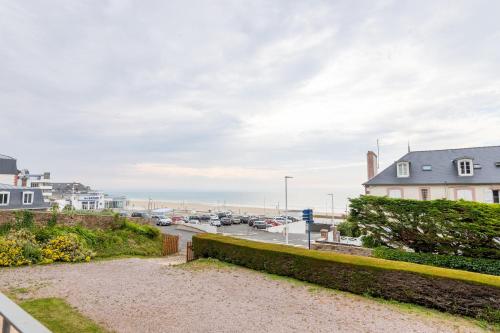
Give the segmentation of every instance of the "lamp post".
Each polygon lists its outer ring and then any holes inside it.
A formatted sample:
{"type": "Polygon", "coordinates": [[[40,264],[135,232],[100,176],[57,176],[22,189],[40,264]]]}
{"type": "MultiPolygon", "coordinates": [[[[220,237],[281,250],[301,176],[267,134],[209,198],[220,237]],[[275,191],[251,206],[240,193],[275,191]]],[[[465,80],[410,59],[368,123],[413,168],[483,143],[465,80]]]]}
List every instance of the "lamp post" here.
{"type": "Polygon", "coordinates": [[[286,242],[287,246],[289,242],[288,229],[288,208],[287,203],[288,205],[287,192],[287,185],[288,179],[294,178],[290,176],[286,176],[284,177],[285,181],[285,232],[286,242]]]}
{"type": "Polygon", "coordinates": [[[331,196],[332,213],[332,225],[334,225],[334,197],[333,193],[329,193],[328,195],[331,196]]]}

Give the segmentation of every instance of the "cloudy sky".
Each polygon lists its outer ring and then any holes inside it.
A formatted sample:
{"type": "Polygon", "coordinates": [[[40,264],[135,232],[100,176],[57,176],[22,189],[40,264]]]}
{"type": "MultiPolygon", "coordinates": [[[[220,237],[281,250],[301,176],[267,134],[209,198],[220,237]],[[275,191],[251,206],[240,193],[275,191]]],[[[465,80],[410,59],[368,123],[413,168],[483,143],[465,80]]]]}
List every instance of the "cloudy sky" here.
{"type": "Polygon", "coordinates": [[[380,139],[382,168],[406,152],[408,139],[413,150],[500,144],[500,1],[255,1],[20,1],[0,0],[0,153],[18,157],[18,166],[35,172],[50,171],[56,181],[78,180],[102,189],[153,190],[169,189],[270,191],[282,188],[284,174],[294,175],[293,186],[297,191],[337,192],[343,197],[363,192],[360,184],[366,179],[365,155],[380,139]]]}

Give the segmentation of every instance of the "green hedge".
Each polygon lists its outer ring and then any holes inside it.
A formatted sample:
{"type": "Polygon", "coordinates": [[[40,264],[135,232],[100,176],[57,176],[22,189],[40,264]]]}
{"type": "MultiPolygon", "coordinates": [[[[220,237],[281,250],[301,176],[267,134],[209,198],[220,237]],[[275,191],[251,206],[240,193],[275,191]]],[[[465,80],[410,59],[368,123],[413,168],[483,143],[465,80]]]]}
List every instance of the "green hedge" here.
{"type": "Polygon", "coordinates": [[[371,196],[363,196],[355,199],[350,199],[350,212],[349,221],[358,224],[363,234],[371,236],[375,244],[381,244],[390,247],[407,247],[412,249],[416,252],[463,255],[469,257],[500,259],[500,205],[461,201],[437,200],[423,201],[371,196]]]}
{"type": "Polygon", "coordinates": [[[257,242],[210,234],[193,235],[193,247],[196,257],[209,257],[278,275],[288,276],[327,287],[346,291],[421,305],[449,312],[483,319],[496,323],[500,322],[500,277],[475,273],[380,259],[309,250],[281,245],[257,242]]]}
{"type": "Polygon", "coordinates": [[[426,253],[420,253],[410,252],[384,247],[378,247],[371,253],[374,257],[391,260],[402,261],[448,268],[458,269],[475,272],[500,276],[500,260],[479,258],[474,258],[452,255],[442,255],[426,253]]]}

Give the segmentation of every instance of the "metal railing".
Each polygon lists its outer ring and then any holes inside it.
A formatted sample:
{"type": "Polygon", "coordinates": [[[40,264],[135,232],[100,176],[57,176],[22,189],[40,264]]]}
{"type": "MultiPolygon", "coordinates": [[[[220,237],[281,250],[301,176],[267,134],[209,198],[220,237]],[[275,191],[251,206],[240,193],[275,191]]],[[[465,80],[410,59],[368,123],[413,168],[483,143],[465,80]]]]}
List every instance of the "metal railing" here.
{"type": "Polygon", "coordinates": [[[2,333],[12,333],[16,331],[20,333],[50,333],[50,331],[44,326],[7,297],[4,294],[0,293],[0,317],[2,321],[2,333]]]}

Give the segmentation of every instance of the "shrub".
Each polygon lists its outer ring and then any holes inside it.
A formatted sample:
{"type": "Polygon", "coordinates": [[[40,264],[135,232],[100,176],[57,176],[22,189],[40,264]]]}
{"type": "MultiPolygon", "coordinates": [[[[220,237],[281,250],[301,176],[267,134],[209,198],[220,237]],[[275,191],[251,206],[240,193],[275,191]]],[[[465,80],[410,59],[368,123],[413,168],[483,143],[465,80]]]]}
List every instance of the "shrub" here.
{"type": "Polygon", "coordinates": [[[51,207],[51,216],[48,221],[47,223],[47,227],[53,227],[57,224],[58,212],[58,205],[56,204],[51,207]]]}
{"type": "Polygon", "coordinates": [[[211,257],[224,261],[275,274],[287,276],[329,287],[346,291],[421,305],[453,313],[480,318],[494,322],[500,322],[500,277],[475,273],[380,259],[302,249],[281,245],[257,242],[210,234],[193,235],[193,246],[195,255],[202,257],[211,257]]]}
{"type": "Polygon", "coordinates": [[[458,269],[494,275],[500,275],[500,260],[479,258],[474,258],[451,255],[442,255],[426,253],[420,253],[410,252],[384,247],[377,247],[372,253],[372,255],[378,258],[401,261],[409,262],[428,265],[458,269]]]}
{"type": "Polygon", "coordinates": [[[356,221],[345,221],[337,225],[337,229],[340,233],[342,236],[353,237],[358,237],[362,234],[361,233],[359,226],[356,221]]]}
{"type": "Polygon", "coordinates": [[[8,222],[0,225],[0,235],[5,235],[14,227],[12,223],[8,222]]]}
{"type": "Polygon", "coordinates": [[[129,221],[125,221],[123,227],[124,228],[132,231],[139,234],[142,234],[152,239],[158,238],[160,234],[160,233],[159,229],[149,225],[143,225],[135,223],[129,221]]]}
{"type": "Polygon", "coordinates": [[[33,213],[27,210],[23,210],[25,211],[17,211],[16,210],[14,220],[15,218],[15,228],[18,229],[27,228],[25,229],[30,229],[34,227],[34,217],[33,213]]]}
{"type": "Polygon", "coordinates": [[[369,235],[383,245],[396,248],[407,247],[412,249],[416,252],[463,255],[467,257],[480,257],[496,259],[500,259],[500,205],[473,202],[441,200],[423,201],[370,196],[363,196],[359,198],[350,199],[350,205],[351,211],[348,220],[357,223],[364,235],[369,235]]]}
{"type": "Polygon", "coordinates": [[[30,263],[23,255],[23,250],[21,246],[13,240],[8,240],[0,237],[0,266],[17,266],[22,265],[30,263]]]}
{"type": "Polygon", "coordinates": [[[50,240],[42,249],[43,263],[51,263],[57,261],[71,262],[84,261],[89,261],[94,255],[91,250],[86,249],[82,242],[78,238],[75,234],[69,234],[65,235],[62,235],[50,240]]]}
{"type": "Polygon", "coordinates": [[[381,241],[371,235],[366,235],[361,237],[362,246],[365,247],[370,248],[374,248],[379,247],[383,245],[381,241]]]}
{"type": "Polygon", "coordinates": [[[30,231],[26,229],[22,229],[18,230],[11,230],[5,239],[1,239],[0,252],[0,266],[15,266],[36,263],[41,259],[41,249],[35,238],[34,234],[30,231]]]}

